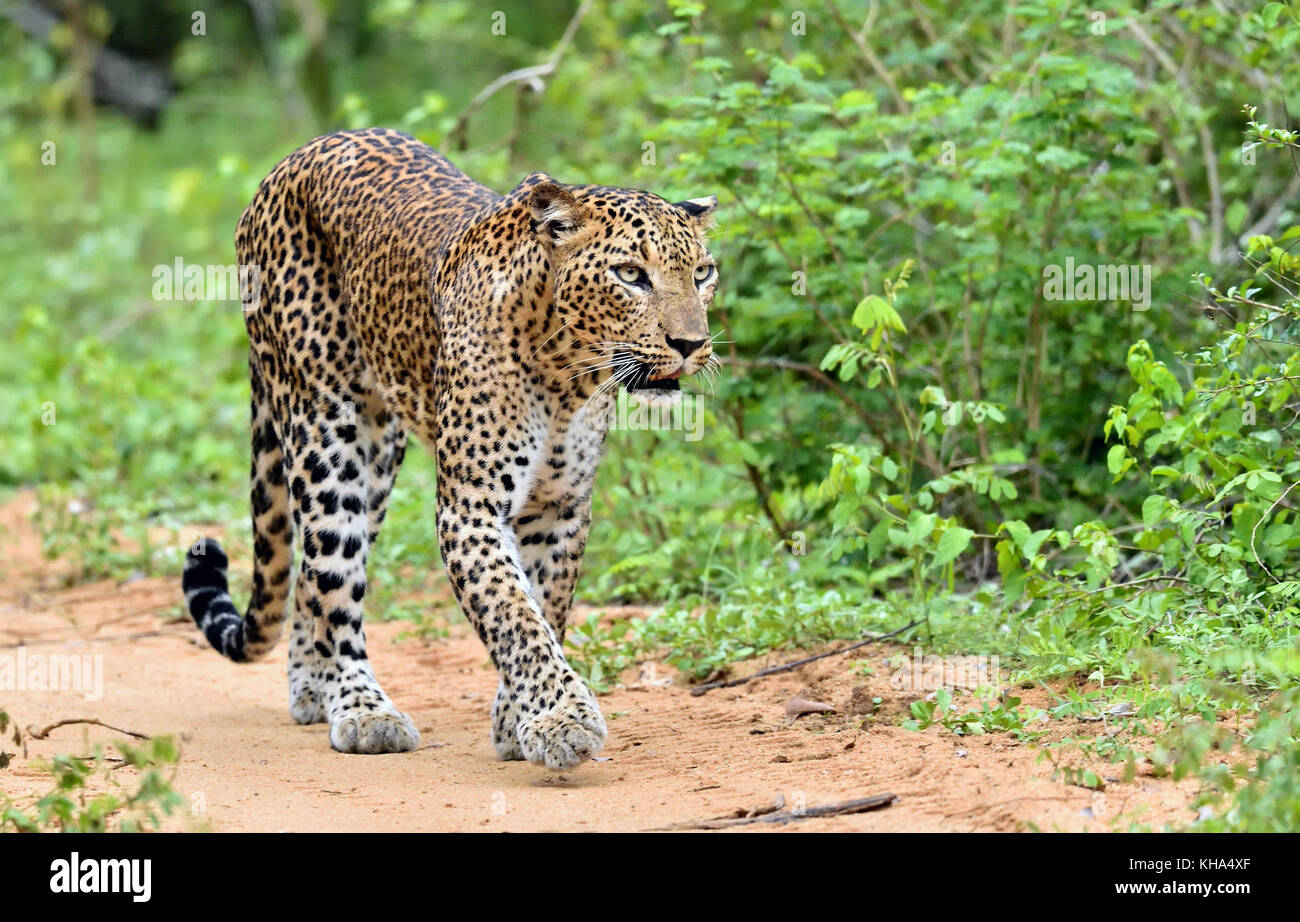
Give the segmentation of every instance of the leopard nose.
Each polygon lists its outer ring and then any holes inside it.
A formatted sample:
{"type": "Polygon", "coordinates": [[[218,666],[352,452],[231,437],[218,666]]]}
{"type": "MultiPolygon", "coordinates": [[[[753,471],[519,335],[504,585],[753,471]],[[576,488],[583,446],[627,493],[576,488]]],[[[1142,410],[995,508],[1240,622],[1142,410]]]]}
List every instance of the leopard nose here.
{"type": "Polygon", "coordinates": [[[708,339],[697,339],[693,340],[681,339],[667,336],[666,340],[669,346],[680,354],[684,359],[688,358],[707,343],[708,339]]]}

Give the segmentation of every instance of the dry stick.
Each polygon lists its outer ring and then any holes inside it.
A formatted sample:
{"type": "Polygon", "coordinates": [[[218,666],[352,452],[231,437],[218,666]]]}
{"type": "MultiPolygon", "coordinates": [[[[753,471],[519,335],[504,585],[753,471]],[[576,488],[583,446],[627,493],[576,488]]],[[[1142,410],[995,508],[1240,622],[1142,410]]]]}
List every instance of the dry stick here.
{"type": "Polygon", "coordinates": [[[875,419],[868,410],[855,400],[832,378],[815,366],[801,362],[777,358],[758,358],[754,359],[728,358],[723,363],[744,367],[770,367],[800,373],[816,381],[832,392],[851,408],[854,412],[871,430],[872,434],[885,443],[889,444],[883,433],[877,429],[875,419]]]}
{"type": "Polygon", "coordinates": [[[709,691],[720,688],[735,687],[765,676],[787,672],[812,662],[844,653],[897,636],[923,623],[923,619],[918,619],[903,627],[885,634],[854,643],[836,650],[814,655],[781,665],[767,668],[744,678],[711,683],[694,687],[690,692],[692,696],[701,696],[709,691]]]}
{"type": "Polygon", "coordinates": [[[27,730],[28,736],[33,739],[44,740],[52,730],[66,725],[83,724],[96,725],[143,740],[149,740],[150,736],[110,725],[96,719],[66,719],[52,724],[38,731],[29,726],[27,730]]]}
{"type": "MultiPolygon", "coordinates": [[[[192,633],[192,629],[187,625],[173,630],[158,629],[126,634],[90,638],[91,642],[99,644],[127,641],[160,636],[176,636],[192,633]]],[[[37,639],[21,642],[0,644],[0,649],[17,649],[21,647],[49,646],[54,645],[65,645],[80,639],[74,635],[68,638],[48,639],[37,639]]]]}
{"type": "MultiPolygon", "coordinates": [[[[926,35],[931,45],[938,45],[943,41],[925,15],[924,11],[915,0],[909,0],[910,4],[915,15],[919,26],[926,35]]],[[[949,70],[964,84],[968,86],[972,83],[972,79],[965,72],[957,62],[945,56],[945,63],[949,70]]],[[[953,34],[965,31],[966,26],[964,24],[956,27],[953,34]]]]}
{"type": "Polygon", "coordinates": [[[910,107],[901,93],[893,76],[876,54],[872,50],[867,41],[870,29],[870,19],[861,32],[855,32],[844,19],[836,4],[828,1],[827,6],[836,22],[858,49],[861,55],[875,73],[886,85],[894,99],[899,111],[904,114],[910,111],[910,107]]]}
{"type": "Polygon", "coordinates": [[[286,103],[287,112],[293,120],[301,123],[307,114],[308,109],[299,83],[295,78],[290,64],[280,52],[280,39],[276,31],[276,11],[270,0],[249,0],[248,4],[251,10],[256,32],[266,58],[268,69],[286,103]]]}
{"type": "Polygon", "coordinates": [[[1278,579],[1261,559],[1256,548],[1256,534],[1261,523],[1270,516],[1274,510],[1296,486],[1300,486],[1300,480],[1286,488],[1270,506],[1262,517],[1255,523],[1251,533],[1250,549],[1256,562],[1276,585],[1282,582],[1278,579]]]}
{"type": "MultiPolygon", "coordinates": [[[[1202,121],[1197,130],[1202,149],[1207,182],[1210,188],[1210,261],[1216,265],[1223,262],[1224,214],[1224,202],[1218,168],[1217,154],[1207,122],[1202,121]]],[[[1185,98],[1193,108],[1199,108],[1200,102],[1184,71],[1153,39],[1136,17],[1125,20],[1125,25],[1133,35],[1152,55],[1160,66],[1171,75],[1181,88],[1185,98]]]]}
{"type": "MultiPolygon", "coordinates": [[[[752,359],[739,358],[734,354],[722,363],[745,367],[770,367],[802,374],[819,383],[846,403],[863,422],[873,436],[894,453],[898,455],[902,451],[885,433],[878,425],[875,417],[830,376],[814,365],[786,359],[761,357],[752,359]]],[[[920,457],[917,461],[939,476],[946,472],[932,457],[920,457]]]]}
{"type": "Polygon", "coordinates": [[[720,829],[758,823],[770,823],[783,824],[804,819],[864,813],[888,807],[898,802],[899,798],[891,792],[870,797],[796,811],[785,811],[738,818],[719,818],[675,824],[662,829],[667,830],[698,829],[720,829]]]}
{"type": "MultiPolygon", "coordinates": [[[[771,491],[758,468],[750,461],[741,459],[757,496],[762,510],[783,542],[789,539],[792,530],[780,519],[772,503],[771,491]]],[[[744,442],[746,438],[743,407],[736,405],[731,409],[731,415],[739,441],[744,442]]]]}
{"type": "MultiPolygon", "coordinates": [[[[1278,220],[1289,203],[1293,202],[1300,190],[1300,175],[1292,177],[1288,185],[1278,197],[1270,209],[1241,236],[1248,238],[1261,234],[1276,227],[1278,220]]],[[[1293,149],[1292,155],[1296,154],[1293,149]]]]}
{"type": "MultiPolygon", "coordinates": [[[[771,242],[774,247],[786,261],[791,271],[803,271],[804,267],[803,262],[796,262],[784,246],[779,236],[775,234],[770,221],[766,221],[752,208],[735,186],[729,183],[723,183],[734,199],[756,224],[763,224],[769,232],[772,232],[771,242]]],[[[845,337],[831,322],[821,308],[816,298],[809,294],[804,295],[817,316],[838,343],[846,341],[845,337]]]]}
{"type": "MultiPolygon", "coordinates": [[[[96,591],[78,595],[69,595],[51,600],[44,599],[42,595],[56,596],[57,593],[45,593],[35,592],[26,594],[34,601],[24,607],[30,611],[48,610],[57,606],[77,605],[106,598],[119,598],[127,592],[132,591],[128,588],[130,583],[116,584],[110,589],[96,591]]],[[[168,585],[161,585],[153,587],[142,587],[151,592],[173,592],[175,587],[168,585]]]]}
{"type": "Polygon", "coordinates": [[[539,92],[544,85],[541,79],[552,75],[572,41],[579,25],[591,7],[593,0],[583,0],[568,24],[560,40],[545,63],[518,69],[507,73],[495,79],[476,95],[462,112],[443,142],[443,150],[455,141],[457,150],[464,150],[467,144],[467,134],[470,118],[494,95],[506,86],[516,83],[526,83],[539,92]]]}
{"type": "Polygon", "coordinates": [[[134,324],[172,306],[172,302],[162,301],[152,301],[144,304],[133,312],[115,318],[103,328],[99,338],[106,341],[114,339],[125,330],[134,324]]]}

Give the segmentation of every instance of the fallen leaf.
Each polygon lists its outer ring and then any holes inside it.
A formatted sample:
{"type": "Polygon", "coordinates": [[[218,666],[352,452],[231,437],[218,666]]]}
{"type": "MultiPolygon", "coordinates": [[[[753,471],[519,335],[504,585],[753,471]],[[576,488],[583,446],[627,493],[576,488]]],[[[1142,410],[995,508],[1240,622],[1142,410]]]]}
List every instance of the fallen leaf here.
{"type": "Polygon", "coordinates": [[[785,712],[787,716],[796,717],[811,713],[835,712],[834,706],[821,702],[811,701],[803,697],[803,693],[798,693],[785,704],[785,712]]]}

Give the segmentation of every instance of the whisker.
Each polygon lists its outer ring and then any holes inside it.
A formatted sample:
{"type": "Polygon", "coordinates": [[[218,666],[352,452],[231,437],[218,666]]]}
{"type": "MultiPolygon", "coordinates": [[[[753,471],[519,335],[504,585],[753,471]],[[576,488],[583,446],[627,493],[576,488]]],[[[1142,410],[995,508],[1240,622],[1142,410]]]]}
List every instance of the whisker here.
{"type": "Polygon", "coordinates": [[[596,367],[582,369],[564,380],[571,381],[592,373],[615,367],[611,365],[605,365],[596,367]]]}
{"type": "Polygon", "coordinates": [[[616,390],[621,380],[615,375],[611,375],[606,381],[599,385],[593,394],[593,398],[599,396],[608,391],[616,390]]]}
{"type": "Polygon", "coordinates": [[[560,326],[558,329],[539,344],[530,358],[530,362],[536,359],[538,353],[545,345],[577,319],[575,316],[560,326]]]}
{"type": "Polygon", "coordinates": [[[598,353],[593,356],[580,358],[558,370],[565,370],[587,362],[596,362],[617,360],[618,356],[613,354],[605,353],[598,353]]]}
{"type": "MultiPolygon", "coordinates": [[[[629,344],[615,342],[607,344],[603,344],[599,343],[593,344],[587,348],[596,353],[595,358],[609,359],[619,357],[615,354],[618,349],[630,349],[635,348],[629,344]],[[602,345],[608,346],[603,349],[596,348],[602,345]]],[[[559,369],[564,370],[575,366],[586,360],[584,357],[579,359],[559,369]]]]}
{"type": "Polygon", "coordinates": [[[614,359],[609,361],[583,368],[565,380],[570,381],[589,373],[609,368],[613,368],[620,372],[625,368],[634,366],[636,361],[628,359],[614,359]]]}
{"type": "Polygon", "coordinates": [[[618,386],[622,381],[620,373],[624,368],[620,368],[613,374],[594,391],[591,399],[595,399],[598,396],[608,391],[616,390],[618,386]]]}

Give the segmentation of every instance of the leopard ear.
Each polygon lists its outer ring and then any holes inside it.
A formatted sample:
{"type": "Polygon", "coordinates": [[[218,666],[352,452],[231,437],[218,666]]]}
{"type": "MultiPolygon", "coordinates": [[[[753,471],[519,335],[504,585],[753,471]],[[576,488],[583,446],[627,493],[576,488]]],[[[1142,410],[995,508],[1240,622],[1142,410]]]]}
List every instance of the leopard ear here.
{"type": "Polygon", "coordinates": [[[676,203],[676,207],[683,209],[702,227],[709,228],[716,226],[716,216],[717,198],[713,195],[689,200],[676,203]]]}
{"type": "Polygon", "coordinates": [[[585,210],[578,202],[569,189],[542,173],[533,173],[522,184],[532,186],[526,195],[534,230],[541,239],[552,244],[558,244],[569,238],[580,229],[586,217],[585,210]]]}

